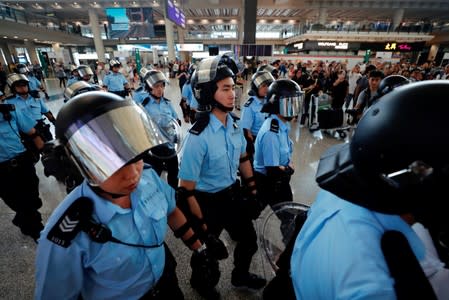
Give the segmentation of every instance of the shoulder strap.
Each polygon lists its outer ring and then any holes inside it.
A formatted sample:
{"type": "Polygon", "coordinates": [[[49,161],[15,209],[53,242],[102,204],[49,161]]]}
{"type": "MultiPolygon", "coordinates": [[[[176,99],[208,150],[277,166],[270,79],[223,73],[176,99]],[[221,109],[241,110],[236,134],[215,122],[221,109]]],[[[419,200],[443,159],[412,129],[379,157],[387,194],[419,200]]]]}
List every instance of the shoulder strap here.
{"type": "Polygon", "coordinates": [[[237,115],[232,112],[230,112],[230,115],[235,123],[237,121],[239,120],[241,119],[237,116],[237,115]]]}
{"type": "Polygon", "coordinates": [[[250,97],[246,102],[244,105],[245,107],[249,107],[254,100],[254,97],[250,97]]]}
{"type": "Polygon", "coordinates": [[[144,107],[149,103],[150,99],[150,97],[149,96],[145,98],[142,102],[142,106],[144,106],[144,107]]]}
{"type": "Polygon", "coordinates": [[[271,122],[270,127],[270,131],[275,132],[273,133],[278,133],[279,131],[279,123],[277,119],[272,119],[271,122]]]}
{"type": "Polygon", "coordinates": [[[395,291],[398,300],[411,299],[423,299],[436,300],[437,298],[430,283],[425,274],[404,235],[398,231],[391,230],[385,232],[381,239],[381,247],[391,275],[394,279],[395,283],[395,291]]]}
{"type": "Polygon", "coordinates": [[[204,113],[199,113],[199,116],[196,121],[193,125],[189,131],[191,133],[195,135],[199,135],[207,126],[209,122],[210,119],[209,112],[202,112],[204,113]]]}
{"type": "Polygon", "coordinates": [[[51,229],[47,235],[47,239],[56,244],[62,247],[66,248],[70,246],[72,241],[82,229],[84,222],[89,220],[92,214],[93,210],[93,204],[90,198],[84,197],[80,197],[71,204],[51,229]]]}

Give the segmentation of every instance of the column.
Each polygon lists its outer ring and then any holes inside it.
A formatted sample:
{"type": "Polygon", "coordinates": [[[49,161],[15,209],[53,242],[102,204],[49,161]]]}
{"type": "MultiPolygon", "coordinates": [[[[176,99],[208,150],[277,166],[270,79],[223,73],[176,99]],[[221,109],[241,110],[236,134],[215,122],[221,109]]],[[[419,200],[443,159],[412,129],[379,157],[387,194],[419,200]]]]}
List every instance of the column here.
{"type": "Polygon", "coordinates": [[[398,27],[402,22],[402,21],[404,14],[404,9],[402,8],[400,8],[395,10],[393,18],[392,30],[395,31],[396,31],[398,27]]]}
{"type": "Polygon", "coordinates": [[[89,17],[89,21],[90,25],[93,35],[94,43],[96,52],[98,57],[98,61],[103,62],[105,62],[105,51],[103,43],[103,40],[101,39],[101,35],[98,16],[94,9],[89,9],[88,11],[89,17]]]}
{"type": "Polygon", "coordinates": [[[438,52],[439,48],[439,44],[432,44],[429,50],[429,52],[427,60],[430,61],[434,61],[438,52]]]}
{"type": "Polygon", "coordinates": [[[35,44],[33,41],[27,40],[25,41],[24,42],[25,48],[26,48],[31,61],[30,63],[33,64],[37,61],[38,63],[39,61],[36,51],[35,44]]]}
{"type": "Polygon", "coordinates": [[[240,19],[237,25],[238,27],[238,43],[239,45],[243,45],[244,26],[245,23],[244,14],[245,16],[244,11],[245,9],[244,0],[242,0],[240,12],[240,16],[239,14],[240,19]]]}
{"type": "Polygon", "coordinates": [[[326,24],[327,20],[327,9],[325,8],[320,8],[319,11],[318,23],[324,25],[326,24]]]}
{"type": "Polygon", "coordinates": [[[168,57],[169,61],[174,61],[176,58],[174,44],[174,37],[173,26],[172,22],[168,20],[165,16],[165,11],[164,9],[165,25],[166,33],[166,37],[168,52],[168,57]]]}
{"type": "MultiPolygon", "coordinates": [[[[178,26],[177,28],[178,38],[178,43],[180,44],[184,44],[184,30],[183,28],[178,26]]],[[[185,51],[179,51],[180,58],[182,62],[190,61],[189,56],[189,52],[185,51]]]]}
{"type": "Polygon", "coordinates": [[[6,60],[5,65],[12,65],[13,63],[12,56],[7,44],[4,44],[2,43],[1,47],[6,60]]]}

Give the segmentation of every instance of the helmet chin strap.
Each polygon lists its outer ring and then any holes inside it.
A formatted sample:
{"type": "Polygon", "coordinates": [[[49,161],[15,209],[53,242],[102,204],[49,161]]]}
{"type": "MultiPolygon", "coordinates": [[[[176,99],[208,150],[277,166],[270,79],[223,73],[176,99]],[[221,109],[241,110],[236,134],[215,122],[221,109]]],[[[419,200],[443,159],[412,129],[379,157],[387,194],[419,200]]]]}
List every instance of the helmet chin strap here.
{"type": "Polygon", "coordinates": [[[117,194],[108,192],[104,190],[98,186],[94,186],[89,184],[89,185],[91,188],[96,194],[102,196],[100,195],[105,194],[110,196],[114,199],[115,199],[129,195],[127,194],[117,194]]]}
{"type": "Polygon", "coordinates": [[[214,99],[213,106],[214,107],[215,107],[222,111],[223,112],[227,113],[233,111],[234,107],[227,107],[223,105],[215,100],[214,99]]]}

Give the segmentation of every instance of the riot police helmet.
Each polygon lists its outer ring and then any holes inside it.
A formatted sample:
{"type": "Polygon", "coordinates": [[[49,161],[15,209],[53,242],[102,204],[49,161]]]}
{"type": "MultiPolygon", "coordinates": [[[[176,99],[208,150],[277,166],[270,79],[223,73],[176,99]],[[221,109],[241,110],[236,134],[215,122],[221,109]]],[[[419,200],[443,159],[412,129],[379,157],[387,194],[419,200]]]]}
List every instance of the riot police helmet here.
{"type": "Polygon", "coordinates": [[[109,64],[112,71],[113,67],[117,67],[120,68],[121,66],[121,62],[119,60],[115,59],[111,59],[109,62],[109,64]]]}
{"type": "Polygon", "coordinates": [[[230,77],[234,79],[236,73],[238,73],[238,68],[233,58],[225,54],[204,59],[199,64],[192,76],[191,83],[195,98],[198,100],[199,105],[198,109],[201,111],[209,111],[215,106],[220,107],[220,104],[215,100],[214,96],[217,89],[217,82],[230,77]]]}
{"type": "Polygon", "coordinates": [[[24,64],[19,64],[16,66],[17,72],[18,74],[22,74],[27,75],[29,72],[29,68],[24,64]]]}
{"type": "Polygon", "coordinates": [[[125,165],[137,161],[151,149],[156,146],[166,143],[167,141],[156,124],[140,105],[131,100],[125,100],[121,97],[107,92],[92,91],[76,95],[60,109],[56,121],[56,137],[65,147],[68,154],[77,166],[90,185],[98,186],[125,165]]]}
{"type": "Polygon", "coordinates": [[[266,98],[267,99],[261,110],[263,112],[274,114],[278,114],[285,118],[289,118],[298,116],[300,114],[303,100],[303,92],[298,84],[292,80],[288,79],[281,79],[273,82],[270,84],[266,98]]]}
{"type": "Polygon", "coordinates": [[[162,72],[158,70],[151,70],[147,72],[145,76],[144,81],[146,85],[148,90],[151,91],[155,84],[162,82],[162,83],[167,84],[169,83],[169,81],[163,73],[164,72],[162,72]]]}
{"type": "Polygon", "coordinates": [[[82,93],[84,93],[90,91],[100,91],[101,87],[95,84],[91,84],[85,81],[78,81],[73,83],[64,90],[64,95],[65,101],[67,101],[72,98],[82,93]]]}
{"type": "Polygon", "coordinates": [[[22,74],[12,73],[8,75],[7,80],[7,84],[10,89],[10,90],[12,93],[16,93],[15,87],[18,85],[29,85],[29,81],[26,75],[22,74]]]}
{"type": "Polygon", "coordinates": [[[251,94],[260,97],[259,92],[259,88],[264,84],[268,86],[273,82],[275,81],[275,79],[270,72],[266,71],[260,71],[255,73],[252,77],[251,82],[251,94]]]}
{"type": "Polygon", "coordinates": [[[82,65],[78,67],[78,71],[79,75],[82,79],[86,81],[90,80],[90,79],[94,74],[90,66],[84,65],[82,65]]]}
{"type": "Polygon", "coordinates": [[[256,72],[262,72],[260,71],[270,72],[276,80],[279,76],[279,72],[278,69],[271,65],[267,64],[262,64],[264,65],[260,65],[257,69],[256,72]]]}

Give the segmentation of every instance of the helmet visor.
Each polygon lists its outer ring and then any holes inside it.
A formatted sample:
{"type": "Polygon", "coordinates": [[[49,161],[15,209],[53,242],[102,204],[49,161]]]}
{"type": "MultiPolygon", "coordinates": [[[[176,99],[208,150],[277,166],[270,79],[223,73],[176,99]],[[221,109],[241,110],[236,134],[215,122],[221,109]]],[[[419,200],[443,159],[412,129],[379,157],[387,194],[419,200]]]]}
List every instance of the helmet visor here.
{"type": "Polygon", "coordinates": [[[259,75],[254,78],[253,82],[256,87],[256,88],[260,88],[261,85],[265,83],[265,84],[269,85],[275,80],[271,73],[267,72],[263,72],[263,73],[259,75]]]}
{"type": "Polygon", "coordinates": [[[301,111],[303,99],[303,95],[302,94],[298,94],[295,96],[288,96],[290,97],[281,96],[279,100],[279,114],[283,116],[284,117],[295,117],[299,115],[301,111]]]}
{"type": "Polygon", "coordinates": [[[79,81],[75,82],[69,86],[64,90],[64,95],[65,99],[69,99],[73,97],[79,91],[83,89],[88,89],[90,86],[87,82],[83,81],[79,81]]]}
{"type": "Polygon", "coordinates": [[[152,89],[154,85],[159,82],[163,82],[167,84],[169,83],[169,82],[162,72],[154,72],[154,73],[147,75],[146,82],[152,89]]]}
{"type": "Polygon", "coordinates": [[[78,68],[78,72],[81,77],[88,75],[92,76],[93,74],[93,72],[91,68],[87,66],[85,67],[80,67],[78,68]]]}
{"type": "Polygon", "coordinates": [[[157,126],[143,109],[134,103],[126,106],[122,106],[109,111],[94,118],[83,124],[82,122],[72,124],[66,132],[65,135],[68,140],[67,147],[78,166],[90,183],[94,185],[99,185],[121,168],[128,163],[139,158],[144,153],[156,146],[168,142],[157,126]]]}

